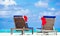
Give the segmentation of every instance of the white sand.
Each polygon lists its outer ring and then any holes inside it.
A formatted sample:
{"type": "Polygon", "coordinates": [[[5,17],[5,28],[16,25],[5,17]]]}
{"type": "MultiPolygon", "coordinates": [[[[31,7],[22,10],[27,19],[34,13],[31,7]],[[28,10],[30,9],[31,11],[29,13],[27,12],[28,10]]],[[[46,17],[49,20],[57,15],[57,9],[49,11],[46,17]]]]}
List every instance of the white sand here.
{"type": "Polygon", "coordinates": [[[20,35],[20,33],[13,33],[13,35],[10,34],[12,33],[0,33],[0,36],[60,36],[60,32],[58,32],[57,35],[51,34],[53,35],[42,35],[42,33],[35,33],[32,35],[31,33],[27,34],[27,33],[23,35],[20,35]]]}

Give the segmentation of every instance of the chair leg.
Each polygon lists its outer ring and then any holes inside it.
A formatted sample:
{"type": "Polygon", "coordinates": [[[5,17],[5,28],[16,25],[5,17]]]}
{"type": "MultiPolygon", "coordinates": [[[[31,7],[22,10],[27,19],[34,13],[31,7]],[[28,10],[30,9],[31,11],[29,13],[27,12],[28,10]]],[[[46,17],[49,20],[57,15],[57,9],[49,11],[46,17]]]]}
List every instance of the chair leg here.
{"type": "Polygon", "coordinates": [[[23,36],[24,32],[22,29],[22,34],[23,36]]]}
{"type": "Polygon", "coordinates": [[[32,36],[33,34],[33,28],[32,30],[32,36]]]}
{"type": "Polygon", "coordinates": [[[57,36],[57,31],[56,34],[57,36]]]}
{"type": "Polygon", "coordinates": [[[11,36],[13,33],[13,29],[11,27],[11,36]]]}

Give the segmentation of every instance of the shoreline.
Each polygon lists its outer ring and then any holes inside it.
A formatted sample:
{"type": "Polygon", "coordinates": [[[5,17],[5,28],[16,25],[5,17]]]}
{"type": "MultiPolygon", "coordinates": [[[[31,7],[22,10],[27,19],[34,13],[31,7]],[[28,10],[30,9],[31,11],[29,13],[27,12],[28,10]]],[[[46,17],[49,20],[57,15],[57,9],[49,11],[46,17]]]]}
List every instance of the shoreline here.
{"type": "MultiPolygon", "coordinates": [[[[22,35],[20,34],[22,33],[13,33],[13,35],[10,34],[12,33],[0,33],[0,36],[38,36],[42,35],[42,33],[34,33],[33,35],[30,33],[26,33],[22,35]]],[[[51,36],[60,36],[60,32],[57,32],[57,35],[51,34],[53,35],[48,35],[51,36]]],[[[43,34],[43,35],[44,35],[45,34],[43,34]]]]}

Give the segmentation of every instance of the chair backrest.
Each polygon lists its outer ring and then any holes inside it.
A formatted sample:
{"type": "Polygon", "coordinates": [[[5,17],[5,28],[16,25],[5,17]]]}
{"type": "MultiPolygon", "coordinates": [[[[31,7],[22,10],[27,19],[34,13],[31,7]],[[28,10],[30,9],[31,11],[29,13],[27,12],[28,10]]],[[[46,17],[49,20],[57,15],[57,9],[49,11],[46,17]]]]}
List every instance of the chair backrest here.
{"type": "Polygon", "coordinates": [[[42,25],[42,29],[47,30],[53,30],[53,28],[55,20],[55,16],[44,16],[46,19],[46,23],[43,27],[42,25]]]}
{"type": "Polygon", "coordinates": [[[15,27],[17,28],[21,28],[26,27],[26,24],[23,18],[23,16],[14,16],[15,27]]]}

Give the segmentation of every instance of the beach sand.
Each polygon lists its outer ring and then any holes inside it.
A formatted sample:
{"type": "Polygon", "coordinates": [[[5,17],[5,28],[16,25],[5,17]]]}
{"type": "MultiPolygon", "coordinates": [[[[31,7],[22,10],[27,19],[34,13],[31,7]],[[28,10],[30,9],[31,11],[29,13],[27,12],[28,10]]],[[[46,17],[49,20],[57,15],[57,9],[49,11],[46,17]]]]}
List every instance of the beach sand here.
{"type": "Polygon", "coordinates": [[[25,33],[24,35],[21,35],[21,33],[13,33],[13,35],[10,34],[12,33],[0,33],[0,36],[56,36],[60,36],[60,32],[58,32],[57,35],[53,34],[47,35],[45,35],[41,33],[35,33],[32,35],[30,32],[29,34],[25,33]]]}

